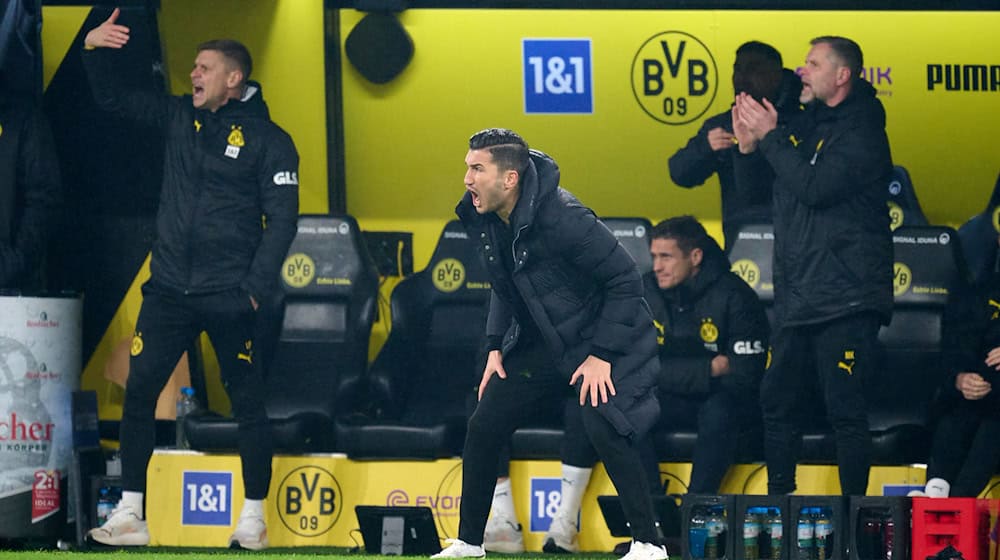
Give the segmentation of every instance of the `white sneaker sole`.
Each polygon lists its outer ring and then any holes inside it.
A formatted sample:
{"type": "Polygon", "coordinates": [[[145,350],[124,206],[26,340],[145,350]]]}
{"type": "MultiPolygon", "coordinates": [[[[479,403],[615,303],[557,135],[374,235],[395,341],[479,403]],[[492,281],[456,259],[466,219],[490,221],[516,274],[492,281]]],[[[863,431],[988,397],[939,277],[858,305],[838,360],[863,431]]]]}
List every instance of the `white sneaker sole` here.
{"type": "Polygon", "coordinates": [[[109,546],[145,546],[149,544],[150,539],[148,533],[128,533],[116,536],[112,536],[97,532],[91,531],[89,534],[91,540],[109,546]]]}
{"type": "Polygon", "coordinates": [[[483,547],[487,552],[491,552],[507,554],[519,554],[525,552],[525,550],[523,542],[519,543],[511,542],[497,542],[493,543],[484,543],[483,547]]]}

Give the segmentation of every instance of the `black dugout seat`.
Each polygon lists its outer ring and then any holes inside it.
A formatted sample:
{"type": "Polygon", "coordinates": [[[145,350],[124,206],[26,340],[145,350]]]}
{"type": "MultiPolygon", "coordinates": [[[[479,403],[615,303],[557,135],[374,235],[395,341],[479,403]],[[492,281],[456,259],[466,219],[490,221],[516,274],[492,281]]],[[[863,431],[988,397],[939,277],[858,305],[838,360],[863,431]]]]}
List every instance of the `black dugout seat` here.
{"type": "Polygon", "coordinates": [[[912,182],[908,172],[903,166],[896,165],[893,169],[893,173],[888,185],[888,196],[887,203],[891,220],[890,227],[894,231],[901,226],[921,226],[930,225],[922,210],[912,182]]]}
{"type": "MultiPolygon", "coordinates": [[[[873,464],[885,465],[926,462],[931,434],[930,417],[931,402],[942,375],[943,320],[949,295],[954,289],[962,289],[967,281],[961,247],[956,230],[940,226],[903,226],[894,231],[894,306],[891,324],[882,328],[879,337],[885,352],[883,365],[866,386],[873,448],[873,464]]],[[[803,440],[802,462],[835,463],[835,445],[830,431],[806,431],[803,440]]]]}
{"type": "Polygon", "coordinates": [[[964,254],[975,284],[979,284],[987,279],[996,264],[998,246],[997,239],[1000,234],[1000,175],[998,177],[989,201],[986,207],[982,212],[971,218],[959,228],[958,232],[964,254]]]}
{"type": "Polygon", "coordinates": [[[460,455],[467,422],[467,409],[485,365],[481,350],[491,286],[475,240],[470,240],[459,221],[451,221],[445,227],[427,267],[402,281],[394,288],[390,301],[392,331],[371,367],[369,378],[369,413],[337,424],[338,449],[353,458],[415,458],[430,459],[460,455]]]}
{"type": "MultiPolygon", "coordinates": [[[[549,417],[515,431],[511,439],[511,459],[558,459],[563,435],[563,409],[551,406],[551,410],[546,411],[541,415],[549,417]]],[[[649,252],[652,224],[648,219],[640,217],[612,217],[600,219],[635,260],[639,273],[644,274],[652,270],[652,259],[649,252]]],[[[566,406],[575,406],[573,397],[567,400],[566,406]]]]}
{"type": "MultiPolygon", "coordinates": [[[[290,248],[281,273],[284,302],[262,307],[261,330],[266,331],[270,320],[276,323],[276,341],[266,333],[258,337],[258,365],[265,368],[266,411],[271,423],[276,451],[293,453],[334,451],[334,418],[350,412],[357,401],[357,388],[365,376],[369,339],[377,307],[378,275],[355,218],[348,216],[304,215],[299,218],[297,234],[290,248]]],[[[202,450],[236,450],[237,426],[233,419],[210,414],[187,419],[185,425],[192,448],[202,450]]]]}

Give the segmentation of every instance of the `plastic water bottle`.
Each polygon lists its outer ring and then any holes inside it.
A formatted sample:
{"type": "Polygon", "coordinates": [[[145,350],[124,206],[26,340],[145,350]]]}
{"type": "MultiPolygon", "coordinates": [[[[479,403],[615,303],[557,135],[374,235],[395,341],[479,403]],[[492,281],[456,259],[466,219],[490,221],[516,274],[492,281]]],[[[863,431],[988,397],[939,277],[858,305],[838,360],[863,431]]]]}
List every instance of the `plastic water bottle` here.
{"type": "Polygon", "coordinates": [[[834,543],[834,533],[829,511],[827,508],[815,508],[815,517],[814,534],[817,560],[824,560],[830,558],[832,555],[834,543]]]}
{"type": "Polygon", "coordinates": [[[812,508],[802,508],[799,513],[799,517],[797,525],[797,560],[814,560],[815,544],[815,530],[812,515],[812,508]]]}
{"type": "Polygon", "coordinates": [[[190,447],[184,428],[184,421],[186,417],[194,412],[198,409],[198,404],[194,397],[194,389],[190,387],[182,387],[181,394],[177,402],[176,427],[176,449],[189,449],[190,447]]]}
{"type": "Polygon", "coordinates": [[[749,508],[745,514],[743,522],[743,536],[744,560],[759,560],[761,528],[761,512],[759,508],[749,508]]]}
{"type": "Polygon", "coordinates": [[[883,544],[884,556],[887,560],[892,560],[893,556],[894,542],[894,522],[892,514],[888,513],[885,519],[884,524],[883,544]]]}
{"type": "Polygon", "coordinates": [[[706,545],[705,555],[708,560],[715,560],[724,558],[726,554],[725,545],[725,537],[727,526],[724,514],[720,509],[713,508],[710,512],[706,522],[706,526],[708,530],[706,545]]]}
{"type": "Polygon", "coordinates": [[[693,509],[693,514],[690,521],[689,530],[689,550],[691,557],[695,560],[703,560],[705,557],[705,550],[708,533],[706,523],[707,521],[703,511],[699,509],[693,509]]]}
{"type": "Polygon", "coordinates": [[[112,496],[108,487],[101,487],[99,490],[99,494],[96,505],[96,522],[95,527],[103,525],[111,515],[116,504],[112,496]]]}
{"type": "Polygon", "coordinates": [[[765,536],[767,543],[766,560],[781,560],[781,552],[783,540],[783,524],[780,510],[771,508],[767,510],[762,527],[762,532],[765,536]]]}

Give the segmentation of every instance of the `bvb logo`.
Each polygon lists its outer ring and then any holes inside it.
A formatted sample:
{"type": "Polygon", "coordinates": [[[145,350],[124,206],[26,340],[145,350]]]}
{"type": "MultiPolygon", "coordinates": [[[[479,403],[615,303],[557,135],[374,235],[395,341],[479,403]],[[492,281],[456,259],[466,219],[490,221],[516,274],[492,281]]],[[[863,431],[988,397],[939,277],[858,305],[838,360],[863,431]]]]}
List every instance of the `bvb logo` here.
{"type": "Polygon", "coordinates": [[[992,216],[992,223],[995,230],[1000,234],[1000,204],[994,210],[992,216]]]}
{"type": "Polygon", "coordinates": [[[646,113],[656,120],[669,125],[679,125],[691,122],[702,116],[712,104],[718,88],[718,73],[713,56],[706,46],[694,36],[678,31],[668,31],[657,34],[645,41],[637,52],[632,63],[632,87],[635,98],[646,113]]]}
{"type": "Polygon", "coordinates": [[[752,288],[756,288],[756,287],[760,280],[760,271],[758,266],[754,261],[747,259],[740,259],[732,264],[731,271],[736,274],[748,284],[752,288]]]}
{"type": "Polygon", "coordinates": [[[432,281],[436,289],[443,292],[453,292],[457,290],[464,284],[465,278],[465,270],[463,264],[458,260],[451,258],[447,258],[438,262],[433,269],[432,281]]]}
{"type": "Polygon", "coordinates": [[[137,332],[133,337],[131,344],[130,351],[131,356],[138,356],[143,350],[144,344],[140,333],[137,332]]]}
{"type": "Polygon", "coordinates": [[[315,265],[313,260],[307,255],[303,253],[298,253],[288,256],[283,265],[282,272],[282,276],[285,283],[291,287],[296,288],[302,288],[310,284],[315,274],[315,265]]]}
{"type": "Polygon", "coordinates": [[[894,269],[893,290],[894,296],[900,296],[906,293],[910,287],[912,280],[912,274],[910,269],[903,263],[896,262],[894,265],[894,269]]]}
{"type": "Polygon", "coordinates": [[[342,508],[342,493],[339,484],[332,474],[319,467],[308,465],[293,469],[281,482],[278,492],[278,513],[284,525],[295,534],[306,537],[315,537],[325,533],[338,521],[342,508]]]}
{"type": "Polygon", "coordinates": [[[899,205],[889,200],[887,203],[889,209],[890,225],[891,230],[894,231],[903,224],[904,218],[904,211],[899,205]]]}
{"type": "Polygon", "coordinates": [[[699,333],[703,341],[707,343],[714,343],[718,338],[719,333],[711,318],[703,319],[703,321],[699,333]]]}

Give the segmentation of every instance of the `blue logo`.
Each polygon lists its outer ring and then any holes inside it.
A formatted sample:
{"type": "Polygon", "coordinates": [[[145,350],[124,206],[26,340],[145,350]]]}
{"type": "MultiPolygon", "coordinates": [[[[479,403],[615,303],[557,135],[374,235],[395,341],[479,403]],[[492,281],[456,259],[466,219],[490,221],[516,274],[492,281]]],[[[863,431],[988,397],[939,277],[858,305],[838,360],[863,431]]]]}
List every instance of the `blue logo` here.
{"type": "Polygon", "coordinates": [[[525,93],[525,112],[547,114],[561,113],[574,114],[593,114],[592,61],[590,39],[523,39],[523,65],[525,93]]]}
{"type": "Polygon", "coordinates": [[[557,513],[561,500],[561,478],[550,478],[532,477],[530,487],[531,504],[530,509],[530,532],[543,532],[548,531],[552,520],[557,513]]]}
{"type": "Polygon", "coordinates": [[[182,525],[204,525],[227,526],[231,525],[232,493],[232,472],[211,472],[183,471],[182,525]]]}
{"type": "Polygon", "coordinates": [[[924,491],[924,485],[898,484],[883,484],[882,488],[883,490],[883,496],[907,496],[908,492],[915,490],[924,491]]]}

